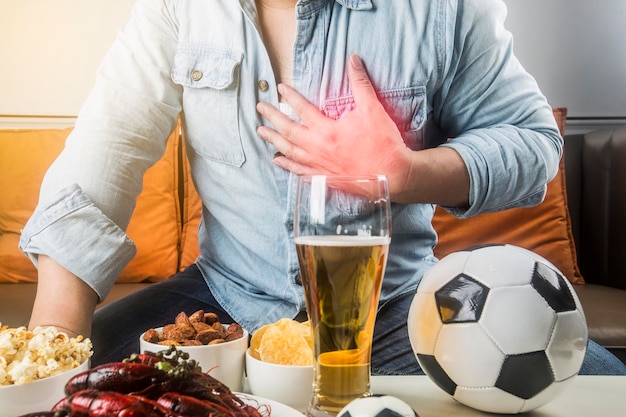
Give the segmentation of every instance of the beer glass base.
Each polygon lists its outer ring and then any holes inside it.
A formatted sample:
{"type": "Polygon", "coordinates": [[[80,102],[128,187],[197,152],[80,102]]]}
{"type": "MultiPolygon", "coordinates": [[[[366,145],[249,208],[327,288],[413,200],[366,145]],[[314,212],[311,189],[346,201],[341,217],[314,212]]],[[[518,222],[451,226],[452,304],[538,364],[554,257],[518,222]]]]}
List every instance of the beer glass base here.
{"type": "Polygon", "coordinates": [[[343,407],[337,409],[333,411],[328,410],[315,407],[316,406],[309,406],[309,407],[306,412],[306,416],[309,417],[336,417],[339,412],[343,407]]]}
{"type": "Polygon", "coordinates": [[[336,417],[339,412],[348,404],[354,399],[359,398],[370,396],[372,394],[369,392],[365,392],[362,396],[358,396],[349,400],[345,400],[348,402],[343,402],[339,403],[335,402],[327,403],[329,402],[321,402],[318,398],[314,397],[311,402],[306,412],[306,416],[311,417],[336,417]]]}

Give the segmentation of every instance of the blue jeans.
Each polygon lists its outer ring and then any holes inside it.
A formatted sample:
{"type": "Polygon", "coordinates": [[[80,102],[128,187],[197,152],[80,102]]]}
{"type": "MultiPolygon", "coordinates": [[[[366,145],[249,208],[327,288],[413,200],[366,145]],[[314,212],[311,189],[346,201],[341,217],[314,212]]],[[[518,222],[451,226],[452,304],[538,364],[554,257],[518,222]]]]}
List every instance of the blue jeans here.
{"type": "MultiPolygon", "coordinates": [[[[209,290],[197,266],[193,265],[168,280],[147,287],[100,309],[95,313],[92,337],[94,347],[93,366],[103,363],[118,361],[139,350],[139,335],[147,329],[170,323],[179,312],[184,311],[189,314],[201,309],[217,313],[223,323],[229,323],[234,321],[219,305],[209,290]]],[[[411,347],[406,326],[406,316],[413,298],[413,292],[400,296],[384,305],[377,314],[372,355],[372,375],[408,375],[423,374],[411,347]]],[[[626,365],[597,343],[590,341],[580,374],[595,375],[626,375],[626,365]]]]}

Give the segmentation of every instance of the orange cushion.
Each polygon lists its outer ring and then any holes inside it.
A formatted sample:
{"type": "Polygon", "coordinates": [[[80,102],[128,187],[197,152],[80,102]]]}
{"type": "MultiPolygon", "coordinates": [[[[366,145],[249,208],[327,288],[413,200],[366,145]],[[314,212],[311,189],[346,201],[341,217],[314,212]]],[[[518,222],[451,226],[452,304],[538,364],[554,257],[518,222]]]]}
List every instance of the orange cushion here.
{"type": "Polygon", "coordinates": [[[127,229],[127,234],[135,244],[137,248],[137,255],[123,270],[117,282],[157,282],[168,278],[177,272],[178,264],[178,248],[180,236],[181,224],[180,203],[178,191],[178,160],[180,140],[177,128],[171,134],[163,157],[144,173],[143,189],[137,200],[136,206],[127,229]]]}
{"type": "MultiPolygon", "coordinates": [[[[73,129],[68,129],[0,130],[0,282],[37,282],[37,272],[33,265],[18,248],[18,243],[20,231],[36,207],[40,185],[46,170],[63,148],[66,137],[73,129]]],[[[180,209],[177,178],[179,138],[177,134],[169,141],[164,157],[146,172],[144,179],[144,189],[140,195],[127,231],[137,247],[137,254],[120,275],[118,282],[158,281],[167,278],[176,272],[178,264],[178,245],[180,237],[180,209]]]]}
{"type": "Polygon", "coordinates": [[[182,216],[183,220],[181,241],[179,257],[179,270],[182,270],[195,262],[200,253],[198,242],[198,229],[201,221],[202,207],[202,202],[194,186],[191,176],[190,168],[188,160],[184,151],[185,142],[182,139],[181,144],[183,151],[181,161],[182,188],[183,208],[182,216]]]}
{"type": "Polygon", "coordinates": [[[22,228],[36,207],[41,182],[47,169],[63,148],[65,139],[72,129],[68,129],[26,130],[0,130],[0,282],[35,282],[37,277],[36,270],[30,261],[18,248],[18,242],[22,228]]]}
{"type": "MultiPolygon", "coordinates": [[[[567,202],[564,162],[561,158],[558,174],[548,185],[545,200],[537,206],[529,208],[517,208],[495,213],[487,213],[463,220],[457,219],[439,207],[436,208],[433,224],[439,236],[439,241],[434,250],[436,257],[441,258],[450,253],[475,245],[493,243],[509,243],[531,250],[549,260],[573,283],[582,284],[584,281],[577,264],[576,254],[567,202]]],[[[555,108],[554,114],[562,136],[564,131],[567,112],[566,108],[555,108]]]]}

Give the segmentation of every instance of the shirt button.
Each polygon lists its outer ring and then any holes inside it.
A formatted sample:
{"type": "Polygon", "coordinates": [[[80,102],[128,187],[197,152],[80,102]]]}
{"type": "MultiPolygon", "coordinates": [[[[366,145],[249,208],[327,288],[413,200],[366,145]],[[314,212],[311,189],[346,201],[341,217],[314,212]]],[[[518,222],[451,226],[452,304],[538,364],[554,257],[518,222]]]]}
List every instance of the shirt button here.
{"type": "Polygon", "coordinates": [[[191,77],[194,81],[198,81],[203,77],[203,73],[199,70],[193,70],[191,73],[191,77]]]}
{"type": "Polygon", "coordinates": [[[268,81],[264,80],[260,80],[258,83],[258,86],[261,91],[264,92],[268,91],[269,87],[269,85],[268,81]]]}

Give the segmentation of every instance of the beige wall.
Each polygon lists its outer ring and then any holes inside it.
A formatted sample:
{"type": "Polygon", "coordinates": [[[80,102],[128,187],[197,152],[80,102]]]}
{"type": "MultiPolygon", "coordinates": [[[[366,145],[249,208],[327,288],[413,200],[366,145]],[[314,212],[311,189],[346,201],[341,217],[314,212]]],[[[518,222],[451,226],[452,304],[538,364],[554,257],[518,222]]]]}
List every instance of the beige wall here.
{"type": "Polygon", "coordinates": [[[515,38],[515,51],[523,65],[534,75],[551,105],[568,107],[567,133],[582,133],[601,128],[612,128],[626,123],[626,0],[504,0],[508,8],[507,24],[515,38]]]}
{"type": "MultiPolygon", "coordinates": [[[[96,69],[106,51],[127,20],[134,0],[0,0],[0,116],[13,115],[76,115],[93,83],[96,69]]],[[[23,124],[27,119],[1,117],[0,124],[5,126],[12,123],[23,124]]]]}
{"type": "MultiPolygon", "coordinates": [[[[6,127],[7,123],[24,124],[25,118],[9,119],[1,115],[76,115],[92,85],[96,69],[102,57],[128,18],[134,0],[0,0],[0,127],[6,127]]],[[[594,123],[603,118],[609,118],[608,122],[621,123],[626,119],[626,49],[625,0],[548,0],[505,0],[509,10],[507,25],[516,38],[516,51],[522,62],[535,77],[553,106],[568,106],[573,122],[582,123],[588,118],[594,123]]],[[[572,120],[568,120],[568,132],[572,131],[572,120]]],[[[53,119],[53,123],[68,123],[64,120],[53,119]]]]}

